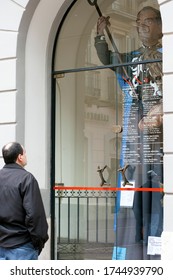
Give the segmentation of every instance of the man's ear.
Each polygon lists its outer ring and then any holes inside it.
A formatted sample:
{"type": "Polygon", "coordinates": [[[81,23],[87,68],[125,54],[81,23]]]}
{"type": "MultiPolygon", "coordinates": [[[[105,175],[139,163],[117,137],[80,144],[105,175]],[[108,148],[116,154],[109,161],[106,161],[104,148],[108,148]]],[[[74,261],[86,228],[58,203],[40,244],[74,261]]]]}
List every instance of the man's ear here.
{"type": "Polygon", "coordinates": [[[21,163],[22,159],[22,155],[20,153],[17,158],[16,162],[21,163]]]}

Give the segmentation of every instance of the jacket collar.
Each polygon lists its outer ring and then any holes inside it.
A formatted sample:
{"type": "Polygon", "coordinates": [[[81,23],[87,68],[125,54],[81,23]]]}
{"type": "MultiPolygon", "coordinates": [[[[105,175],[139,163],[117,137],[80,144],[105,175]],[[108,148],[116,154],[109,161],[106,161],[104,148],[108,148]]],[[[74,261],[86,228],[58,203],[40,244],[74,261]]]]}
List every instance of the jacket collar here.
{"type": "Polygon", "coordinates": [[[23,167],[16,163],[12,163],[8,164],[5,164],[3,168],[7,168],[18,169],[25,169],[23,167]]]}

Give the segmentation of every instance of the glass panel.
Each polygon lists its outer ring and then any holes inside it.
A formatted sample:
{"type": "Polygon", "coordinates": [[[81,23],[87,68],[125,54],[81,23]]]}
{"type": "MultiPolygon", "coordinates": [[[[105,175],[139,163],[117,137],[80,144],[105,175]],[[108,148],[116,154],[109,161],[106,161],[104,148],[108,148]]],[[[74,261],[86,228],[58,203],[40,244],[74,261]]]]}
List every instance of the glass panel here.
{"type": "MultiPolygon", "coordinates": [[[[122,112],[122,146],[120,164],[121,177],[118,183],[118,187],[132,187],[139,188],[135,193],[131,193],[131,197],[127,197],[127,193],[120,193],[117,200],[116,235],[116,249],[120,250],[121,258],[128,259],[159,259],[161,250],[161,235],[163,228],[163,193],[161,189],[163,186],[163,139],[162,116],[162,66],[161,62],[140,64],[141,61],[149,61],[162,58],[162,51],[161,42],[162,32],[161,17],[159,11],[152,7],[144,7],[137,15],[136,23],[138,34],[142,44],[138,49],[123,53],[112,52],[105,38],[102,34],[108,24],[107,18],[100,18],[98,21],[98,31],[100,36],[97,36],[96,47],[99,58],[105,64],[109,64],[121,62],[136,62],[137,64],[124,67],[115,68],[115,73],[123,93],[122,104],[123,105],[122,112]],[[131,212],[130,208],[134,209],[131,212]]],[[[115,258],[119,258],[117,253],[115,253],[115,258]]]]}
{"type": "Polygon", "coordinates": [[[158,8],[157,0],[144,1],[140,0],[105,0],[89,0],[84,1],[78,0],[70,10],[66,18],[64,23],[59,31],[55,56],[55,63],[54,70],[61,70],[79,68],[88,67],[101,66],[102,64],[97,55],[94,45],[97,40],[97,21],[99,17],[98,11],[96,10],[95,6],[89,4],[89,2],[96,2],[99,10],[105,17],[109,16],[110,25],[108,31],[104,30],[104,34],[110,50],[115,51],[116,47],[121,52],[128,52],[137,48],[142,45],[137,32],[136,16],[138,12],[143,6],[147,6],[149,5],[153,7],[158,8]]]}
{"type": "MultiPolygon", "coordinates": [[[[158,81],[148,76],[146,79],[142,78],[135,89],[136,96],[132,96],[127,83],[121,87],[124,93],[123,104],[123,124],[122,141],[121,166],[120,170],[123,181],[119,182],[120,186],[128,187],[132,186],[139,189],[134,194],[134,198],[128,197],[126,193],[120,194],[119,202],[117,213],[116,242],[118,247],[126,251],[125,259],[160,259],[161,242],[160,238],[163,228],[163,194],[161,189],[163,186],[163,149],[162,106],[161,79],[161,75],[158,81]],[[133,212],[130,210],[132,206],[133,212]],[[136,227],[135,231],[133,226],[136,227]],[[126,232],[127,234],[121,234],[126,232]],[[131,200],[131,205],[129,205],[131,200]]],[[[140,73],[135,71],[137,77],[144,75],[147,71],[151,73],[156,64],[145,64],[144,67],[140,67],[140,73]]]]}
{"type": "Polygon", "coordinates": [[[62,185],[61,190],[56,191],[56,204],[58,252],[60,258],[97,259],[160,259],[161,242],[160,238],[163,228],[163,138],[162,115],[162,67],[161,60],[162,56],[161,37],[162,30],[161,21],[159,17],[157,1],[108,1],[100,1],[96,3],[111,23],[107,33],[103,18],[99,19],[95,6],[89,5],[89,1],[77,1],[70,11],[58,37],[55,59],[55,70],[65,70],[74,68],[71,73],[56,77],[56,108],[55,181],[57,186],[62,185]],[[98,66],[127,63],[130,65],[102,68],[98,66]],[[84,71],[79,67],[92,67],[92,71],[84,71]],[[139,9],[149,5],[154,8],[145,9],[138,13],[139,9]],[[63,255],[62,245],[66,246],[67,256],[63,255]],[[114,43],[119,52],[115,51],[114,43]],[[74,73],[76,67],[78,72],[74,73]]]}
{"type": "Polygon", "coordinates": [[[106,166],[104,173],[104,179],[109,184],[116,186],[115,180],[117,163],[119,166],[121,141],[121,134],[115,132],[122,123],[122,94],[113,71],[109,69],[106,70],[66,74],[65,77],[56,80],[56,157],[56,172],[55,174],[57,183],[65,183],[66,186],[101,186],[103,178],[101,170],[106,166]],[[115,102],[117,109],[115,112],[115,102]]]}
{"type": "Polygon", "coordinates": [[[115,236],[113,228],[114,224],[115,194],[114,190],[105,191],[104,187],[112,188],[116,187],[117,175],[117,170],[119,166],[121,147],[121,133],[116,133],[116,130],[122,122],[122,94],[113,71],[109,69],[106,70],[66,74],[64,78],[56,79],[56,119],[55,172],[55,181],[57,186],[62,185],[61,191],[56,191],[56,215],[57,219],[56,231],[58,243],[59,257],[63,259],[72,255],[68,246],[79,246],[74,249],[73,258],[93,258],[94,253],[96,258],[112,258],[112,249],[114,245],[115,236]],[[61,248],[62,244],[66,246],[67,254],[61,252],[61,248]],[[80,188],[74,191],[74,187],[80,188]]]}

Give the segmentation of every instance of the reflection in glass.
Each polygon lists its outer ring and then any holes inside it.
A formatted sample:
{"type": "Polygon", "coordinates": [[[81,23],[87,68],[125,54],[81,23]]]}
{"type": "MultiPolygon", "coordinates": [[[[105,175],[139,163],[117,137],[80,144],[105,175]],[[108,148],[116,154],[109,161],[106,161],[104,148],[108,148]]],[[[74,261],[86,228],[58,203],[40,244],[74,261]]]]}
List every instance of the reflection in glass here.
{"type": "MultiPolygon", "coordinates": [[[[104,35],[105,29],[109,23],[107,17],[100,17],[97,22],[97,35],[95,38],[95,45],[98,56],[103,64],[119,63],[119,55],[122,62],[138,62],[140,63],[126,67],[113,68],[115,72],[123,93],[123,120],[122,145],[120,163],[121,167],[128,166],[126,176],[133,182],[134,187],[148,189],[148,191],[136,191],[132,202],[133,214],[127,207],[121,210],[121,193],[119,193],[116,208],[117,212],[116,239],[117,246],[123,248],[128,246],[127,251],[124,257],[130,259],[134,258],[138,259],[158,258],[157,243],[153,246],[153,255],[147,250],[151,244],[148,244],[149,236],[155,238],[160,237],[163,229],[163,206],[162,201],[163,195],[160,190],[163,186],[163,139],[162,116],[162,67],[161,62],[140,64],[141,61],[158,59],[162,59],[162,47],[160,41],[162,37],[162,28],[160,12],[152,7],[148,6],[142,8],[137,15],[137,30],[139,38],[143,45],[137,49],[130,52],[122,53],[112,52],[109,48],[108,44],[104,35]],[[136,228],[135,233],[135,239],[126,238],[122,233],[122,227],[127,223],[130,228],[133,223],[136,228]],[[130,215],[131,225],[127,219],[127,215],[130,215]],[[134,254],[134,246],[136,246],[136,251],[134,254]],[[134,212],[135,219],[132,217],[134,212]],[[157,188],[157,192],[153,191],[157,188]]],[[[119,181],[119,186],[126,186],[127,178],[123,185],[121,175],[119,181]]]]}
{"type": "MultiPolygon", "coordinates": [[[[86,193],[82,193],[67,192],[62,194],[57,201],[57,213],[61,220],[57,227],[60,242],[76,242],[89,244],[94,248],[101,243],[103,247],[111,247],[111,253],[103,255],[102,259],[160,259],[160,238],[163,228],[163,148],[162,105],[162,62],[152,63],[153,59],[162,59],[162,47],[161,43],[162,31],[160,14],[154,8],[158,8],[157,1],[122,1],[98,0],[97,2],[101,10],[110,23],[109,30],[119,52],[118,56],[105,31],[104,18],[98,20],[98,15],[94,7],[89,5],[86,1],[77,1],[70,11],[59,33],[55,55],[55,70],[78,69],[77,73],[65,74],[65,78],[56,80],[56,169],[55,173],[56,183],[62,183],[66,186],[121,187],[132,186],[146,191],[133,192],[119,191],[112,198],[110,191],[108,199],[105,192],[86,193]],[[104,66],[112,64],[120,64],[121,62],[136,63],[128,66],[107,68],[101,69],[96,66],[104,66]],[[80,68],[86,68],[91,66],[93,71],[80,71],[80,68]],[[152,9],[145,9],[138,13],[140,9],[151,4],[152,9]],[[124,179],[123,174],[130,185],[124,186],[124,179]],[[126,166],[127,168],[124,173],[119,171],[126,166]],[[144,64],[139,63],[146,60],[151,61],[144,64]]],[[[85,252],[84,245],[83,258],[85,258],[85,252]]]]}

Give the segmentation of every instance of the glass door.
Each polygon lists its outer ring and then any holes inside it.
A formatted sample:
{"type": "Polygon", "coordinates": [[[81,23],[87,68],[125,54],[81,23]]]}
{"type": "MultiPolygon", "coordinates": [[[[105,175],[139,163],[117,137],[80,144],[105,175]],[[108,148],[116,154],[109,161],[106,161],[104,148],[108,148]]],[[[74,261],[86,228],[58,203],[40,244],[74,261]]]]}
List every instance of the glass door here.
{"type": "Polygon", "coordinates": [[[114,226],[114,213],[116,197],[115,189],[117,178],[117,171],[120,159],[121,137],[121,133],[118,133],[119,127],[122,122],[121,118],[121,94],[114,75],[113,71],[109,70],[100,71],[96,70],[68,74],[63,78],[56,79],[56,139],[55,178],[56,189],[55,193],[56,199],[56,235],[58,244],[59,256],[75,258],[93,258],[93,252],[96,258],[106,258],[111,259],[115,237],[113,228],[114,226]],[[116,101],[120,110],[115,110],[115,105],[116,101]],[[105,85],[101,90],[101,83],[105,85]],[[113,94],[116,88],[117,95],[113,94]]]}
{"type": "Polygon", "coordinates": [[[54,191],[55,197],[55,258],[62,259],[160,259],[160,251],[161,245],[160,238],[163,228],[163,156],[162,113],[162,73],[161,20],[156,1],[151,1],[151,6],[145,5],[145,1],[101,1],[76,1],[69,13],[59,33],[55,54],[54,77],[56,81],[55,98],[55,183],[54,191]],[[104,12],[104,17],[99,18],[95,9],[96,2],[104,12]]]}

